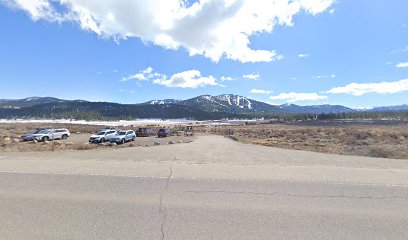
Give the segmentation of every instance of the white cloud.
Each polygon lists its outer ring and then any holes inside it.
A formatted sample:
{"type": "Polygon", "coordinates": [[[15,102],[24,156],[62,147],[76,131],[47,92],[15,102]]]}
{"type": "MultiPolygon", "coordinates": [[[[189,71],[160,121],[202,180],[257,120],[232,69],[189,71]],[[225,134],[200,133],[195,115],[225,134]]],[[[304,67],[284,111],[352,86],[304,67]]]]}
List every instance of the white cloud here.
{"type": "Polygon", "coordinates": [[[310,57],[310,54],[301,53],[297,55],[299,56],[297,57],[301,58],[305,58],[310,57]]]}
{"type": "Polygon", "coordinates": [[[205,86],[209,85],[213,86],[218,85],[215,78],[211,75],[207,77],[202,77],[200,71],[196,70],[190,70],[178,73],[177,73],[168,78],[165,76],[161,78],[155,79],[154,78],[153,83],[163,85],[167,87],[178,88],[196,88],[205,86]]]}
{"type": "Polygon", "coordinates": [[[134,90],[128,90],[124,89],[126,90],[122,89],[118,91],[121,93],[133,94],[137,92],[134,90]]]}
{"type": "Polygon", "coordinates": [[[260,75],[256,73],[252,73],[254,74],[247,74],[242,76],[243,78],[251,80],[258,80],[260,77],[260,75]]]}
{"type": "Polygon", "coordinates": [[[331,9],[330,8],[329,13],[333,15],[335,13],[335,9],[331,9]]]}
{"type": "Polygon", "coordinates": [[[330,78],[334,78],[337,76],[335,74],[331,74],[329,75],[318,75],[311,78],[316,79],[325,79],[330,78]]]}
{"type": "Polygon", "coordinates": [[[352,83],[347,85],[343,87],[339,87],[333,88],[325,93],[340,94],[350,94],[356,96],[360,96],[369,93],[389,94],[401,92],[408,91],[408,79],[392,82],[369,83],[352,83]]]}
{"type": "Polygon", "coordinates": [[[268,90],[254,89],[253,88],[250,92],[250,93],[255,94],[270,94],[274,92],[270,90],[268,90]]]}
{"type": "Polygon", "coordinates": [[[392,54],[394,54],[406,52],[408,51],[408,45],[405,46],[401,48],[397,49],[396,49],[390,52],[392,54]]]}
{"type": "Polygon", "coordinates": [[[125,82],[131,80],[148,81],[153,79],[154,78],[158,78],[163,77],[166,75],[155,72],[152,71],[155,70],[151,67],[149,67],[145,69],[138,72],[137,74],[133,74],[126,77],[124,77],[119,81],[125,82]]]}
{"type": "Polygon", "coordinates": [[[228,77],[222,76],[220,80],[224,82],[225,81],[232,81],[237,79],[229,76],[228,77]]]}
{"type": "Polygon", "coordinates": [[[271,96],[270,99],[273,100],[285,100],[288,102],[307,101],[314,101],[327,99],[327,96],[320,95],[316,93],[299,93],[291,92],[289,93],[282,93],[276,96],[271,96]]]}
{"type": "Polygon", "coordinates": [[[189,70],[174,74],[170,78],[165,74],[159,73],[154,71],[153,67],[149,67],[140,71],[136,74],[125,77],[120,80],[123,81],[127,81],[133,79],[141,81],[149,81],[155,84],[163,85],[168,87],[177,88],[196,88],[205,86],[209,85],[212,86],[219,85],[216,80],[213,76],[203,77],[201,76],[201,72],[197,70],[189,70]]]}
{"type": "Polygon", "coordinates": [[[2,3],[11,8],[20,9],[28,13],[34,21],[42,19],[52,22],[60,22],[66,19],[58,12],[54,10],[53,3],[48,0],[0,0],[0,5],[2,3]]]}
{"type": "Polygon", "coordinates": [[[313,15],[319,14],[329,9],[335,0],[281,0],[277,1],[265,0],[203,0],[188,4],[186,0],[107,0],[103,1],[89,0],[0,0],[0,2],[10,7],[23,10],[29,14],[33,20],[46,20],[52,22],[68,21],[77,23],[82,29],[91,31],[102,37],[109,37],[118,40],[130,38],[138,38],[147,43],[149,42],[167,49],[177,49],[181,47],[187,49],[190,55],[203,55],[217,63],[222,57],[243,62],[267,62],[282,59],[282,55],[277,54],[275,50],[269,49],[251,49],[250,37],[262,33],[272,33],[276,25],[292,26],[294,16],[302,12],[313,15]]]}
{"type": "Polygon", "coordinates": [[[403,62],[396,64],[396,67],[399,68],[408,68],[408,62],[403,62]]]}

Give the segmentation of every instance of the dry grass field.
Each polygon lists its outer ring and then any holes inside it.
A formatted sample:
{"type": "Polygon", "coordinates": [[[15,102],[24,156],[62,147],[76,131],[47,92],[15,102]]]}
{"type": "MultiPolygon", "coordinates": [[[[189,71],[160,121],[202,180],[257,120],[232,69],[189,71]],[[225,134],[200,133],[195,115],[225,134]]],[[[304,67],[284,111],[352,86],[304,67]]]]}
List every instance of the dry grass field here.
{"type": "MultiPolygon", "coordinates": [[[[233,139],[245,143],[276,147],[288,149],[303,150],[327,153],[389,158],[408,159],[408,123],[389,124],[362,124],[346,123],[336,124],[321,122],[314,122],[313,124],[297,123],[284,123],[231,126],[218,126],[204,125],[195,127],[196,133],[228,135],[233,139]]],[[[54,150],[83,150],[99,148],[116,148],[145,146],[164,145],[171,141],[175,143],[187,143],[193,141],[192,137],[177,136],[161,139],[155,137],[139,138],[134,142],[116,146],[92,144],[88,144],[88,137],[99,130],[103,126],[72,124],[56,124],[0,123],[0,152],[5,151],[20,152],[51,151],[51,143],[20,142],[19,137],[35,128],[41,127],[68,128],[71,132],[71,137],[64,141],[55,140],[54,145],[54,150]]],[[[123,129],[136,129],[140,126],[130,126],[123,129]]],[[[160,126],[149,126],[156,130],[160,126]]]]}
{"type": "Polygon", "coordinates": [[[328,153],[389,158],[408,159],[408,123],[396,124],[355,124],[351,123],[343,124],[327,124],[322,122],[309,125],[299,124],[265,124],[241,126],[219,126],[215,128],[208,128],[207,132],[225,135],[231,133],[233,139],[246,143],[263,145],[289,149],[303,150],[328,153]]]}
{"type": "MultiPolygon", "coordinates": [[[[47,151],[51,151],[54,146],[54,151],[69,150],[83,150],[99,148],[115,148],[149,146],[170,144],[170,142],[175,143],[187,143],[193,141],[194,137],[175,136],[164,138],[151,137],[137,138],[136,141],[127,143],[122,145],[112,145],[108,143],[102,144],[92,144],[88,143],[89,136],[100,130],[104,126],[75,124],[53,124],[31,123],[0,123],[0,152],[24,152],[47,151]],[[42,128],[46,127],[51,128],[66,128],[70,130],[71,136],[66,140],[55,140],[53,147],[51,142],[21,142],[19,139],[22,135],[40,127],[42,128]]],[[[135,130],[140,126],[127,126],[122,128],[135,130]]],[[[153,130],[158,130],[160,126],[152,126],[153,130]]]]}

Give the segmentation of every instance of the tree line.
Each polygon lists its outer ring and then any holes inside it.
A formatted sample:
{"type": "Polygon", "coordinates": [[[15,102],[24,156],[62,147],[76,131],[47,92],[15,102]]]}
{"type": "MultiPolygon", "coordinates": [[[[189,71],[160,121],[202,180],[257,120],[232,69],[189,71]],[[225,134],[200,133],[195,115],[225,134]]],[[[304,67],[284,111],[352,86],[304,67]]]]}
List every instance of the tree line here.
{"type": "Polygon", "coordinates": [[[19,108],[21,109],[0,108],[0,118],[4,119],[17,118],[67,119],[96,120],[131,120],[140,118],[171,119],[177,119],[181,118],[195,120],[210,120],[233,119],[273,119],[283,121],[316,120],[349,119],[387,119],[408,120],[408,111],[380,112],[355,112],[331,114],[292,113],[288,112],[279,112],[269,113],[265,112],[243,113],[213,112],[196,109],[188,106],[175,104],[165,105],[120,104],[104,102],[66,102],[62,103],[58,103],[42,104],[19,108]]]}

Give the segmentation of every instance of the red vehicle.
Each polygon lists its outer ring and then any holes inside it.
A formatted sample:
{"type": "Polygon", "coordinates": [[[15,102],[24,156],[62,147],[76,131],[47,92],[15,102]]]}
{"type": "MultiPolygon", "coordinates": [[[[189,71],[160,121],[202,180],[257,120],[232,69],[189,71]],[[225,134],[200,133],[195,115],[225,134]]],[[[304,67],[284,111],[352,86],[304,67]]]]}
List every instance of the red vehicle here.
{"type": "Polygon", "coordinates": [[[158,131],[157,135],[160,139],[160,137],[165,137],[172,136],[173,134],[171,129],[167,128],[162,128],[158,131]]]}
{"type": "Polygon", "coordinates": [[[155,131],[151,130],[153,129],[147,128],[139,128],[136,132],[136,136],[139,137],[147,137],[156,135],[155,131]]]}

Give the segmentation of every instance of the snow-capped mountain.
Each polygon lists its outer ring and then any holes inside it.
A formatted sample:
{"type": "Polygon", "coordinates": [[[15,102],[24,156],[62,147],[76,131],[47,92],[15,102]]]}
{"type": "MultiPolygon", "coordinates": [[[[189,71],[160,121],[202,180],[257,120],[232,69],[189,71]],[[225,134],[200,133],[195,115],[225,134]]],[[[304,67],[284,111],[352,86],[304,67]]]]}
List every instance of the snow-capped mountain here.
{"type": "Polygon", "coordinates": [[[241,96],[232,94],[225,94],[216,96],[206,95],[202,95],[194,98],[188,99],[178,103],[205,111],[212,112],[242,113],[263,112],[275,112],[280,110],[277,107],[241,96]]]}
{"type": "Polygon", "coordinates": [[[302,106],[294,104],[271,105],[266,103],[254,100],[243,96],[232,94],[224,94],[216,96],[208,95],[203,95],[185,100],[176,100],[172,99],[158,100],[152,100],[143,104],[163,105],[168,104],[178,104],[183,105],[200,110],[208,112],[240,113],[302,113],[320,114],[323,113],[335,113],[333,114],[363,111],[399,111],[408,110],[408,105],[393,106],[385,107],[379,107],[367,109],[354,109],[339,105],[331,105],[327,104],[321,105],[316,105],[302,106]]]}
{"type": "Polygon", "coordinates": [[[245,97],[231,94],[224,94],[226,95],[221,95],[213,97],[215,98],[226,103],[231,106],[236,106],[242,109],[245,109],[252,110],[252,105],[251,100],[245,97]]]}
{"type": "Polygon", "coordinates": [[[147,102],[143,103],[145,104],[158,105],[171,104],[175,104],[180,102],[182,100],[172,99],[165,99],[163,100],[151,100],[147,102]]]}

